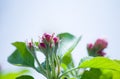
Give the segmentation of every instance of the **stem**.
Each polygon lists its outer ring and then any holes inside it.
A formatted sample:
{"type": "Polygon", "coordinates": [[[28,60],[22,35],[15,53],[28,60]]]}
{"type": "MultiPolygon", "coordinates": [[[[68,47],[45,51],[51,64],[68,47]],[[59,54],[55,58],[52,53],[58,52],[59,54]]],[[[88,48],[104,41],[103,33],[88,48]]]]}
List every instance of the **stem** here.
{"type": "Polygon", "coordinates": [[[52,78],[56,78],[55,67],[55,62],[57,62],[53,59],[55,58],[54,53],[52,53],[51,58],[51,62],[52,74],[52,78]]]}
{"type": "Polygon", "coordinates": [[[57,77],[58,79],[60,72],[60,62],[58,57],[56,57],[57,59],[56,58],[58,66],[57,77]]]}
{"type": "MultiPolygon", "coordinates": [[[[40,68],[43,75],[46,76],[46,74],[44,73],[46,73],[44,69],[39,62],[39,61],[36,56],[37,55],[34,56],[37,63],[40,68]]],[[[33,69],[37,70],[39,73],[39,70],[35,68],[33,69]]]]}
{"type": "Polygon", "coordinates": [[[72,69],[67,71],[61,75],[60,75],[58,79],[59,79],[64,75],[74,70],[79,69],[79,67],[75,68],[72,69]]]}
{"type": "Polygon", "coordinates": [[[42,73],[35,67],[33,68],[39,73],[45,76],[46,78],[46,74],[42,73]]]}
{"type": "Polygon", "coordinates": [[[51,75],[49,74],[51,74],[49,68],[49,60],[48,55],[47,53],[46,59],[46,63],[47,75],[47,79],[51,79],[51,75]]]}

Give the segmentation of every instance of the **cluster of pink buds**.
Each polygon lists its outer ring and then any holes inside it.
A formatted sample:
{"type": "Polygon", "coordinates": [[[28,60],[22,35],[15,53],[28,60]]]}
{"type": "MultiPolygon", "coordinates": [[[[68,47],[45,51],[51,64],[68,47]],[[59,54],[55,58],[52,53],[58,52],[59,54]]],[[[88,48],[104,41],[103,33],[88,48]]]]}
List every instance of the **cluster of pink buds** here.
{"type": "Polygon", "coordinates": [[[30,50],[34,47],[32,39],[31,40],[31,41],[26,40],[26,44],[27,46],[30,50]]]}
{"type": "Polygon", "coordinates": [[[28,42],[28,47],[31,49],[33,46],[33,42],[28,42]]]}
{"type": "Polygon", "coordinates": [[[87,48],[90,56],[106,56],[104,55],[107,54],[102,51],[107,47],[108,43],[105,39],[97,39],[95,43],[94,44],[90,43],[87,45],[87,48]]]}
{"type": "Polygon", "coordinates": [[[47,49],[53,48],[57,46],[58,46],[59,38],[58,37],[54,37],[54,32],[52,35],[45,33],[44,33],[41,40],[40,41],[38,45],[39,49],[44,49],[49,50],[47,49]]]}
{"type": "Polygon", "coordinates": [[[35,47],[33,41],[34,40],[28,41],[30,42],[26,41],[26,43],[28,50],[32,53],[30,54],[35,55],[35,47]]]}
{"type": "Polygon", "coordinates": [[[97,39],[94,45],[94,47],[99,48],[101,49],[99,50],[102,50],[106,48],[108,44],[108,42],[104,39],[97,39]]]}

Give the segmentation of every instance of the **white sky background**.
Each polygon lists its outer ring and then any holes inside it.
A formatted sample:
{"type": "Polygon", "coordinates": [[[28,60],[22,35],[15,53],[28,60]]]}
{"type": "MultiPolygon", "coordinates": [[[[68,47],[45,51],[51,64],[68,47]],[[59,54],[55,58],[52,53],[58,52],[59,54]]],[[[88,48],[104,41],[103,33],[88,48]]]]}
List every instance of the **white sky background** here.
{"type": "MultiPolygon", "coordinates": [[[[30,39],[32,38],[36,40],[41,35],[45,32],[51,33],[55,32],[57,34],[63,32],[69,32],[77,36],[83,35],[82,36],[82,40],[74,51],[75,52],[73,55],[75,58],[76,63],[80,58],[87,56],[86,45],[86,44],[90,42],[94,42],[97,38],[99,38],[103,37],[107,39],[109,43],[108,47],[105,51],[109,57],[114,58],[120,59],[120,0],[0,0],[0,55],[0,64],[2,64],[3,71],[4,70],[9,70],[18,69],[19,67],[14,66],[8,63],[7,61],[7,57],[12,53],[15,48],[11,45],[12,42],[19,41],[25,41],[26,39],[30,39]]],[[[42,79],[42,75],[38,76],[38,73],[35,73],[34,76],[36,79],[40,76],[42,79]]]]}

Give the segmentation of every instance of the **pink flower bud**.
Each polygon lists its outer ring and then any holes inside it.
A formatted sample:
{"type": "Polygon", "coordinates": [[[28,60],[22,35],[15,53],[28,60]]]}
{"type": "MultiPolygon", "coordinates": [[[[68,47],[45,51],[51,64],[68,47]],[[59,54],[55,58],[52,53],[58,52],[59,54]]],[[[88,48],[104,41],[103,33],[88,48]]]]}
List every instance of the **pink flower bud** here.
{"type": "Polygon", "coordinates": [[[106,48],[108,44],[108,42],[106,40],[102,39],[97,39],[94,46],[96,47],[100,47],[102,49],[106,48]]]}
{"type": "Polygon", "coordinates": [[[32,48],[33,47],[33,43],[31,42],[29,42],[28,45],[29,48],[32,48]]]}
{"type": "Polygon", "coordinates": [[[90,51],[93,47],[93,44],[92,43],[88,43],[90,44],[87,44],[87,47],[90,51]]]}
{"type": "Polygon", "coordinates": [[[46,48],[46,45],[44,43],[40,43],[38,47],[41,48],[39,47],[46,48]]]}
{"type": "Polygon", "coordinates": [[[50,43],[51,39],[52,36],[46,33],[44,33],[43,37],[42,37],[44,41],[45,38],[48,43],[49,41],[50,43]]]}
{"type": "Polygon", "coordinates": [[[53,39],[55,44],[57,44],[59,42],[59,38],[58,37],[54,37],[53,39]]]}
{"type": "Polygon", "coordinates": [[[100,51],[96,53],[100,56],[105,56],[107,54],[105,52],[101,51],[100,51]]]}

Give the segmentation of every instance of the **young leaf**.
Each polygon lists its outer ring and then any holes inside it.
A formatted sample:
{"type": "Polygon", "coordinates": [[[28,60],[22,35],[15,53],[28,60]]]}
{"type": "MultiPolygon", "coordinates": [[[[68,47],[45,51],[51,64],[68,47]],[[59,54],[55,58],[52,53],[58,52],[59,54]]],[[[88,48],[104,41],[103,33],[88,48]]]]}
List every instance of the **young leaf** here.
{"type": "Polygon", "coordinates": [[[95,57],[91,59],[83,62],[84,63],[81,63],[79,67],[82,68],[95,68],[104,69],[108,69],[113,70],[120,71],[120,64],[119,64],[112,60],[104,57],[95,57]]]}
{"type": "Polygon", "coordinates": [[[4,73],[0,73],[0,79],[16,79],[17,76],[21,76],[19,75],[25,74],[29,72],[28,70],[20,70],[22,71],[12,72],[4,73]]]}
{"type": "Polygon", "coordinates": [[[86,57],[82,57],[84,58],[80,59],[78,66],[83,62],[87,60],[89,60],[93,58],[94,57],[88,56],[86,57]]]}
{"type": "Polygon", "coordinates": [[[57,35],[59,37],[60,41],[60,46],[59,47],[58,54],[63,55],[69,47],[70,43],[71,44],[75,38],[76,37],[69,33],[62,33],[57,35]]]}
{"type": "Polygon", "coordinates": [[[85,70],[81,77],[81,79],[120,79],[120,72],[118,71],[107,69],[98,69],[92,68],[89,70],[85,70]]]}
{"type": "MultiPolygon", "coordinates": [[[[101,73],[100,79],[113,79],[113,76],[112,71],[115,71],[113,70],[105,69],[101,69],[102,75],[101,73]]],[[[119,78],[118,77],[118,79],[119,79],[119,78]]]]}
{"type": "Polygon", "coordinates": [[[112,71],[112,75],[113,75],[112,79],[120,79],[120,72],[116,71],[112,71]]]}
{"type": "Polygon", "coordinates": [[[75,39],[73,44],[71,46],[65,53],[62,58],[62,63],[67,64],[65,65],[69,65],[72,61],[73,63],[72,54],[71,55],[72,52],[79,42],[81,38],[80,36],[77,40],[77,38],[75,39]]]}
{"type": "Polygon", "coordinates": [[[92,68],[92,69],[84,71],[84,72],[81,77],[81,79],[100,79],[100,77],[102,73],[100,70],[101,69],[96,69],[92,68]]]}
{"type": "Polygon", "coordinates": [[[8,58],[8,62],[15,65],[23,66],[34,67],[34,58],[33,57],[27,49],[25,43],[23,42],[14,42],[13,44],[16,48],[16,49],[8,58]]]}
{"type": "Polygon", "coordinates": [[[62,57],[62,63],[66,65],[71,64],[69,63],[73,62],[72,58],[71,53],[77,45],[79,42],[81,38],[82,37],[77,38],[73,35],[69,33],[62,33],[56,36],[58,36],[60,40],[59,54],[60,52],[63,56],[62,57]]]}
{"type": "Polygon", "coordinates": [[[27,75],[23,75],[16,78],[17,79],[35,79],[31,76],[27,75]]]}
{"type": "Polygon", "coordinates": [[[120,60],[116,60],[116,58],[114,61],[119,64],[120,64],[120,60]]]}

